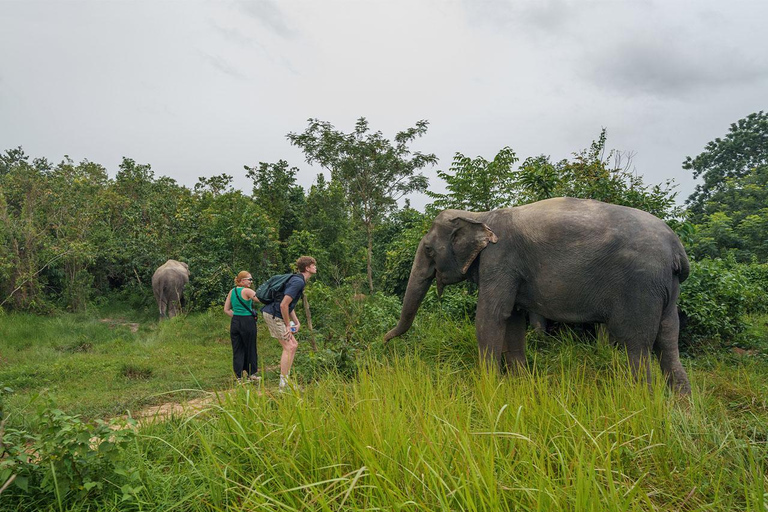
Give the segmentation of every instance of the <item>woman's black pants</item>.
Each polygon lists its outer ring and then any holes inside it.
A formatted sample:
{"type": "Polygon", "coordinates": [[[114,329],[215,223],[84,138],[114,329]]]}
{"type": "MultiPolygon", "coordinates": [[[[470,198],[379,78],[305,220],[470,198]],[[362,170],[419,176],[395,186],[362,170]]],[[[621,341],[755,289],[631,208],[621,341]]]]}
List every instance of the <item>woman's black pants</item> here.
{"type": "Polygon", "coordinates": [[[248,377],[258,372],[258,360],[256,343],[257,327],[255,317],[250,316],[233,316],[231,321],[230,334],[233,352],[233,370],[237,378],[241,378],[243,371],[247,372],[248,377]]]}

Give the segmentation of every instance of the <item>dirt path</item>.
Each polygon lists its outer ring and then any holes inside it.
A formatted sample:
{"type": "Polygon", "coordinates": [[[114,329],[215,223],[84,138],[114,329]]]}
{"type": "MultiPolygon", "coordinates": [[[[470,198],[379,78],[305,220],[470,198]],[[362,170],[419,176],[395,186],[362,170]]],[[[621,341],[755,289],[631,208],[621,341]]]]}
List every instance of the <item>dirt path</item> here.
{"type": "MultiPolygon", "coordinates": [[[[203,410],[216,402],[217,394],[229,393],[232,390],[221,390],[216,392],[212,391],[208,391],[201,397],[189,400],[181,401],[177,400],[165,402],[158,405],[148,406],[131,413],[130,417],[137,421],[138,426],[151,423],[164,421],[172,417],[191,416],[203,410]]],[[[132,333],[137,333],[141,324],[134,322],[129,322],[121,318],[102,318],[98,321],[107,325],[111,328],[122,326],[128,327],[132,333]]],[[[265,371],[269,372],[274,371],[279,369],[279,365],[265,367],[265,371]]],[[[114,419],[127,419],[129,415],[121,415],[114,419]]]]}
{"type": "Polygon", "coordinates": [[[121,319],[103,318],[98,321],[102,323],[108,324],[111,329],[117,326],[125,326],[129,328],[132,333],[136,333],[138,331],[140,324],[135,322],[128,322],[121,319]]]}
{"type": "MultiPolygon", "coordinates": [[[[189,417],[202,411],[213,404],[217,402],[217,397],[227,393],[231,393],[233,389],[215,391],[206,391],[204,395],[198,398],[182,401],[169,401],[158,405],[148,406],[131,413],[130,417],[137,421],[137,426],[153,423],[165,421],[173,417],[189,417]]],[[[279,369],[279,365],[275,365],[264,368],[266,372],[274,371],[279,369]]],[[[118,418],[127,419],[128,415],[122,415],[118,418]]]]}

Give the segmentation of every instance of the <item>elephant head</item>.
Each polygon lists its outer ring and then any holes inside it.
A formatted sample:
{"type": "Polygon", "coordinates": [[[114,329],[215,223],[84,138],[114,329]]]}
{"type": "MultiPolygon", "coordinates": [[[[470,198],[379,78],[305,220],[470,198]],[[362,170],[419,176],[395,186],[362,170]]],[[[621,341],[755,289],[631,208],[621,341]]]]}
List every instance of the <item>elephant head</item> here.
{"type": "Polygon", "coordinates": [[[420,305],[435,278],[438,295],[441,295],[445,285],[457,283],[466,279],[468,270],[481,252],[490,243],[495,243],[499,240],[492,230],[478,218],[480,214],[458,210],[445,210],[438,215],[427,234],[420,241],[411,271],[403,303],[400,319],[397,325],[385,335],[385,341],[400,335],[410,328],[420,305]]]}

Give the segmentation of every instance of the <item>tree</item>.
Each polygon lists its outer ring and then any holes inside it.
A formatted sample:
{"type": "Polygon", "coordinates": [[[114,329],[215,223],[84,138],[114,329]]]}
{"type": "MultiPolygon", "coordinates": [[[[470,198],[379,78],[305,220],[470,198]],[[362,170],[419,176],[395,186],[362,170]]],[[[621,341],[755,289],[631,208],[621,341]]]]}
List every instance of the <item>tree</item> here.
{"type": "Polygon", "coordinates": [[[106,206],[103,193],[108,182],[107,171],[100,165],[86,160],[76,166],[68,156],[47,176],[50,188],[47,219],[53,247],[61,256],[61,290],[64,301],[69,310],[78,311],[84,310],[93,286],[93,275],[88,268],[96,259],[99,253],[99,248],[107,245],[112,235],[105,221],[106,206]]]}
{"type": "Polygon", "coordinates": [[[277,271],[283,272],[275,262],[280,260],[276,228],[260,205],[238,190],[230,190],[215,196],[210,193],[183,197],[178,206],[176,217],[184,236],[178,252],[190,266],[191,278],[189,295],[193,303],[205,307],[215,304],[220,304],[227,292],[232,286],[232,279],[240,270],[249,270],[258,282],[277,271]]]}
{"type": "Polygon", "coordinates": [[[547,156],[542,155],[535,157],[529,157],[524,161],[514,179],[518,194],[518,197],[521,203],[528,203],[555,197],[558,192],[558,188],[560,185],[560,176],[558,168],[550,162],[547,156]]]}
{"type": "Polygon", "coordinates": [[[414,257],[421,239],[427,232],[433,220],[433,215],[429,213],[421,213],[407,206],[395,214],[379,227],[380,236],[376,240],[384,247],[381,252],[384,259],[383,264],[385,271],[381,281],[385,291],[402,297],[405,293],[414,257]]]}
{"type": "Polygon", "coordinates": [[[664,220],[670,220],[679,215],[678,209],[675,205],[675,186],[671,179],[661,185],[646,186],[640,175],[635,172],[632,165],[632,154],[613,150],[606,152],[607,132],[603,129],[598,138],[591,143],[589,148],[573,154],[573,160],[563,160],[555,164],[551,164],[548,157],[541,156],[527,159],[515,176],[518,199],[522,204],[552,197],[572,197],[595,200],[637,208],[651,213],[664,220]]]}
{"type": "Polygon", "coordinates": [[[415,126],[396,134],[393,142],[385,138],[380,131],[370,132],[367,119],[362,117],[357,120],[354,130],[350,134],[337,131],[330,123],[310,118],[308,128],[301,134],[290,133],[286,136],[292,144],[301,148],[308,163],[317,163],[331,172],[332,181],[338,182],[344,188],[346,200],[351,207],[353,217],[363,225],[367,236],[367,273],[369,288],[373,293],[373,273],[372,268],[373,232],[381,218],[396,207],[398,199],[409,193],[426,190],[428,183],[427,178],[417,172],[427,165],[437,163],[437,158],[434,154],[412,153],[409,144],[426,133],[428,124],[426,120],[418,121],[415,126]]]}
{"type": "MultiPolygon", "coordinates": [[[[307,196],[307,212],[311,212],[304,221],[304,225],[307,230],[316,235],[318,243],[325,250],[328,260],[322,262],[322,271],[316,278],[328,284],[339,284],[352,273],[359,271],[357,260],[354,256],[350,213],[346,204],[344,188],[337,181],[326,181],[324,174],[318,174],[315,183],[311,186],[307,196]]],[[[320,261],[320,256],[310,253],[320,261]]]]}
{"type": "Polygon", "coordinates": [[[109,196],[105,218],[114,234],[100,252],[101,259],[97,265],[111,286],[122,286],[134,280],[142,285],[149,282],[156,268],[170,258],[186,261],[183,254],[188,231],[177,219],[181,199],[191,196],[190,190],[177,184],[175,180],[165,176],[156,178],[149,164],[139,164],[129,158],[123,158],[115,179],[106,192],[109,196]]]}
{"type": "Polygon", "coordinates": [[[51,192],[46,178],[52,166],[46,159],[36,159],[31,162],[20,147],[0,155],[0,241],[4,245],[0,249],[0,307],[8,305],[19,310],[32,309],[47,310],[42,291],[45,283],[44,271],[60,257],[53,249],[47,226],[46,199],[51,192]]]}
{"type": "Polygon", "coordinates": [[[473,159],[457,152],[454,157],[449,172],[437,171],[438,176],[446,182],[448,193],[443,194],[427,191],[427,195],[435,200],[432,206],[436,211],[451,208],[474,211],[487,211],[507,206],[513,202],[515,194],[514,171],[513,166],[518,159],[513,151],[508,147],[503,147],[497,154],[491,162],[480,156],[473,159]]]}
{"type": "Polygon", "coordinates": [[[260,162],[258,166],[251,167],[245,166],[248,176],[254,183],[252,198],[256,201],[278,228],[279,239],[283,241],[287,240],[293,231],[301,228],[302,220],[304,216],[305,200],[303,188],[296,184],[296,175],[299,169],[295,167],[290,167],[285,160],[280,160],[276,163],[260,162]]]}
{"type": "Polygon", "coordinates": [[[697,220],[694,232],[690,238],[689,249],[694,258],[714,257],[725,258],[731,253],[737,261],[746,262],[756,259],[762,261],[768,260],[768,165],[760,165],[739,178],[727,178],[717,191],[711,194],[700,215],[690,216],[697,220]]]}
{"type": "Polygon", "coordinates": [[[233,177],[224,173],[210,177],[199,177],[198,182],[194,187],[194,192],[198,194],[210,194],[215,198],[226,192],[231,191],[232,187],[231,186],[233,177]]]}
{"type": "Polygon", "coordinates": [[[697,223],[701,221],[706,209],[707,202],[718,192],[729,186],[727,180],[742,178],[758,167],[768,165],[768,114],[761,112],[753,113],[731,125],[728,134],[723,138],[717,138],[707,144],[705,150],[693,159],[689,155],[682,164],[684,169],[693,171],[694,178],[703,177],[704,183],[698,185],[687,201],[691,221],[697,223]]]}

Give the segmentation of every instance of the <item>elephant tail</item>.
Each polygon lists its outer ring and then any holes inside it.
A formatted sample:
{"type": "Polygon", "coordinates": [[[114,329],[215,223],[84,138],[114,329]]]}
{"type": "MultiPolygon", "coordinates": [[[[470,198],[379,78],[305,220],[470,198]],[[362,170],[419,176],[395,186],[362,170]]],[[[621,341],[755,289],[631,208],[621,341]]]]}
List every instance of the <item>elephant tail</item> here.
{"type": "Polygon", "coordinates": [[[674,258],[673,269],[675,275],[677,275],[680,283],[684,282],[688,278],[690,271],[690,264],[686,254],[684,252],[680,253],[677,253],[674,258]]]}

